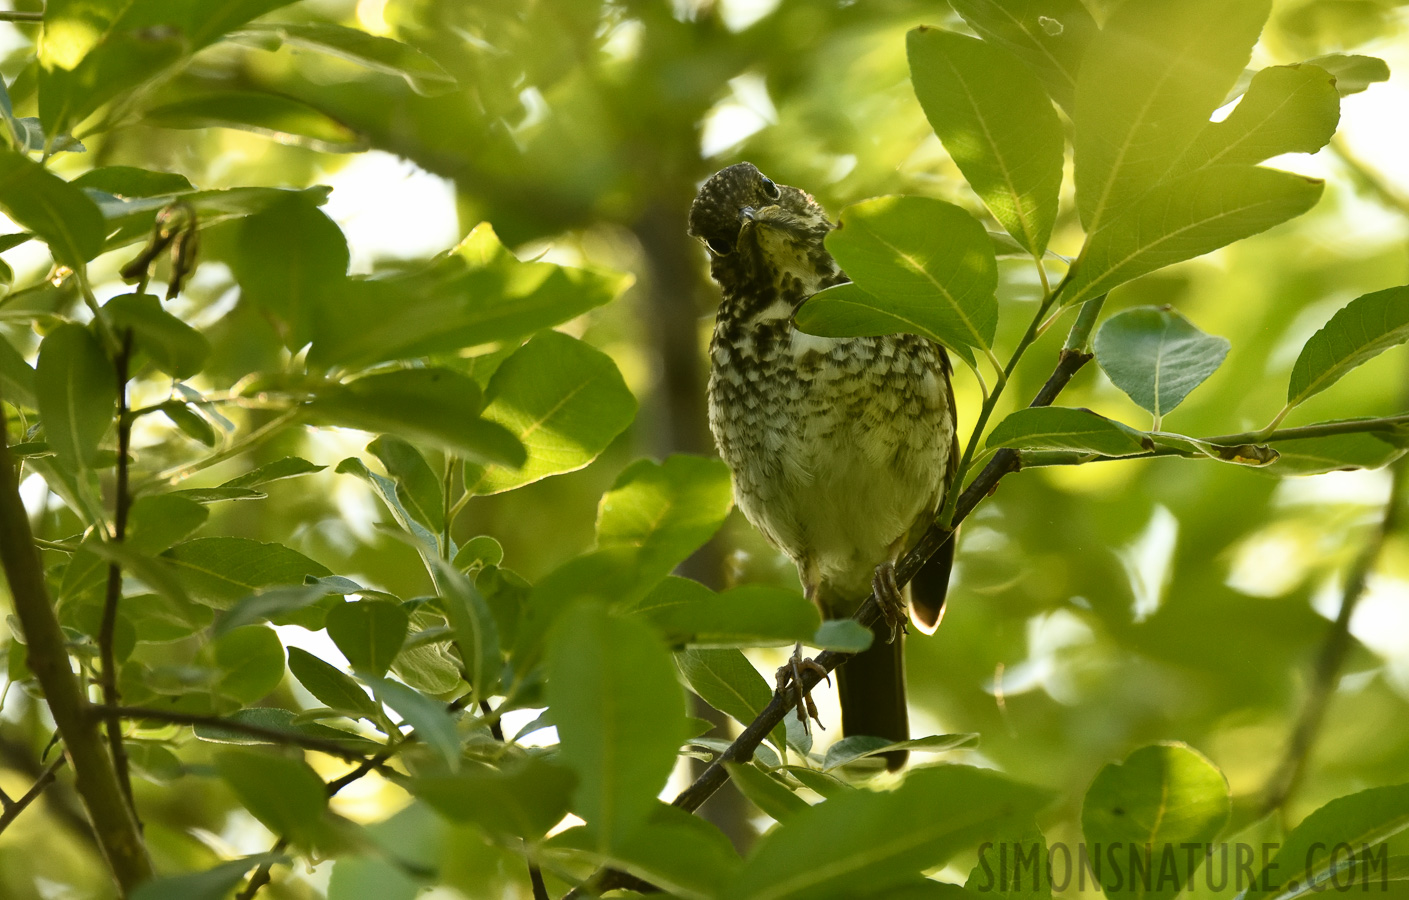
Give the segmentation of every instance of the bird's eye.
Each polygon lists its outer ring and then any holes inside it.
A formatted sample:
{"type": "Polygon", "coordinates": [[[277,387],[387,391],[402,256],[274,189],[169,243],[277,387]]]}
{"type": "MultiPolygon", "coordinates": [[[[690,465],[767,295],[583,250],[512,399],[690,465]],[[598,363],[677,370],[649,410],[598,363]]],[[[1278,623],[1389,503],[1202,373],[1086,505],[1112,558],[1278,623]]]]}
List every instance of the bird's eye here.
{"type": "Polygon", "coordinates": [[[761,182],[761,186],[764,193],[770,200],[780,200],[781,192],[778,186],[772,181],[766,177],[762,177],[761,182]]]}
{"type": "Polygon", "coordinates": [[[721,238],[709,238],[706,242],[707,246],[712,253],[720,256],[727,255],[732,252],[734,248],[725,240],[721,238]]]}

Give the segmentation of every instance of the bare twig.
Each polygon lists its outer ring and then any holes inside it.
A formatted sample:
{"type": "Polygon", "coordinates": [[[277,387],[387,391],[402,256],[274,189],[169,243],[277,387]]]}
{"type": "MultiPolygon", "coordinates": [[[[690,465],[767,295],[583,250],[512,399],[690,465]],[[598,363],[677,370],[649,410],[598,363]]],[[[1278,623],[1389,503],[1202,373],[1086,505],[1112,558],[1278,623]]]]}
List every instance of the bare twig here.
{"type": "Polygon", "coordinates": [[[1403,458],[1394,465],[1390,493],[1382,520],[1372,533],[1347,574],[1338,615],[1322,645],[1315,667],[1312,681],[1297,722],[1288,740],[1283,758],[1266,783],[1262,801],[1263,812],[1271,812],[1281,808],[1299,783],[1339,678],[1340,671],[1351,645],[1350,625],[1353,614],[1365,591],[1369,578],[1389,536],[1400,524],[1401,506],[1405,496],[1408,466],[1403,458]]]}
{"type": "Polygon", "coordinates": [[[41,774],[26,793],[16,800],[5,797],[4,808],[0,815],[0,834],[57,778],[57,772],[67,761],[65,756],[59,755],[41,774]]]}

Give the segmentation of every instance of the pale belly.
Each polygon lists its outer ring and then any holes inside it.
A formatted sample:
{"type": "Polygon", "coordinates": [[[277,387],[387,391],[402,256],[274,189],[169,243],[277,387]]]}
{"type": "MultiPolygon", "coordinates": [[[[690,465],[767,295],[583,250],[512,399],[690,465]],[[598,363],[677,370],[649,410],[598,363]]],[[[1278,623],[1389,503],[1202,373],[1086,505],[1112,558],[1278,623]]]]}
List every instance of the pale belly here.
{"type": "Polygon", "coordinates": [[[814,578],[831,598],[859,599],[867,594],[874,567],[901,552],[914,525],[938,506],[949,465],[954,426],[939,349],[917,337],[902,335],[844,340],[820,339],[794,332],[783,322],[765,322],[728,342],[715,335],[710,384],[710,424],[721,454],[733,471],[736,501],[749,521],[796,562],[805,583],[814,578]]]}

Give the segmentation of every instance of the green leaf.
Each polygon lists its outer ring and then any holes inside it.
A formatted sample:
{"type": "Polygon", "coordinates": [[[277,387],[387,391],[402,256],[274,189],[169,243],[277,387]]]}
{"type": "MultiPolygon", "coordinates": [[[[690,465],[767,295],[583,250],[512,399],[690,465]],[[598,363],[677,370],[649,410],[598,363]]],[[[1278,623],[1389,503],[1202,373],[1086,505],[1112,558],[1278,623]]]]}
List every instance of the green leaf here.
{"type": "MultiPolygon", "coordinates": [[[[173,400],[161,405],[161,413],[184,434],[207,447],[214,447],[217,441],[214,429],[208,420],[186,403],[173,400]]],[[[264,497],[263,493],[257,496],[264,497]]]]}
{"type": "Polygon", "coordinates": [[[445,353],[497,341],[513,341],[564,322],[617,298],[631,283],[630,276],[591,269],[576,269],[539,262],[521,263],[502,244],[487,223],[477,226],[458,246],[428,266],[399,276],[350,280],[338,303],[338,314],[324,321],[308,358],[314,366],[363,366],[371,363],[445,353]],[[386,317],[387,309],[397,309],[397,316],[386,317]],[[367,328],[364,323],[376,321],[378,328],[367,328]]]}
{"type": "Polygon", "coordinates": [[[1052,896],[1051,872],[1048,850],[1044,837],[1033,820],[1014,822],[998,833],[997,839],[980,846],[979,864],[972,870],[964,887],[974,896],[995,894],[1004,900],[1046,900],[1052,896]]]}
{"type": "Polygon", "coordinates": [[[157,368],[174,378],[183,379],[192,377],[201,371],[211,352],[210,342],[198,331],[163,309],[156,296],[145,294],[126,294],[112,298],[103,308],[110,318],[114,329],[120,336],[130,330],[133,336],[134,346],[149,356],[157,368]]]}
{"type": "Polygon", "coordinates": [[[314,186],[301,191],[260,187],[249,187],[220,190],[169,193],[126,199],[90,188],[86,192],[97,204],[107,224],[107,237],[102,249],[109,250],[148,239],[152,233],[155,216],[177,199],[191,206],[202,229],[255,214],[285,200],[292,194],[301,195],[317,205],[326,202],[331,189],[325,186],[314,186]]]}
{"type": "Polygon", "coordinates": [[[1067,450],[1109,456],[1123,456],[1144,452],[1152,447],[1146,435],[1123,424],[1098,415],[1090,410],[1061,407],[1032,407],[1018,410],[999,423],[989,435],[986,446],[991,449],[1005,447],[1036,450],[1067,450]]]}
{"type": "Polygon", "coordinates": [[[892,742],[884,738],[866,735],[858,735],[841,738],[828,748],[822,765],[823,771],[830,771],[858,760],[897,750],[937,753],[960,749],[972,749],[978,742],[979,735],[974,733],[932,735],[921,738],[898,742],[892,742]]]}
{"type": "Polygon", "coordinates": [[[1307,341],[1293,367],[1287,394],[1288,406],[1296,406],[1315,394],[1329,387],[1350,371],[1389,348],[1409,340],[1409,286],[1400,286],[1360,296],[1335,313],[1327,324],[1307,341]]]}
{"type": "MultiPolygon", "coordinates": [[[[866,305],[906,324],[904,329],[942,343],[970,362],[973,358],[971,347],[986,349],[992,344],[998,313],[996,298],[997,270],[991,241],[980,223],[961,208],[932,198],[885,196],[855,204],[842,211],[838,227],[827,236],[825,245],[864,294],[844,296],[851,303],[866,305]]],[[[798,313],[798,327],[808,330],[818,313],[807,311],[816,299],[807,302],[798,313]]],[[[826,290],[816,297],[827,298],[826,290]]]]}
{"type": "Polygon", "coordinates": [[[1090,42],[1099,31],[1096,22],[1081,0],[951,0],[951,5],[977,34],[989,43],[1005,47],[1020,58],[1040,79],[1051,97],[1070,114],[1074,108],[1078,72],[1090,42]]]}
{"type": "Polygon", "coordinates": [[[385,435],[373,440],[366,449],[378,458],[395,482],[395,494],[409,516],[433,532],[438,531],[445,521],[444,493],[441,482],[419,451],[409,443],[395,436],[385,435]]]}
{"type": "Polygon", "coordinates": [[[1275,463],[1264,470],[1275,475],[1307,475],[1346,470],[1379,468],[1400,457],[1404,451],[1366,432],[1320,437],[1277,441],[1275,447],[1279,455],[1275,463]]]}
{"type": "Polygon", "coordinates": [[[1373,83],[1388,81],[1391,72],[1384,60],[1374,57],[1350,54],[1331,54],[1307,60],[1302,65],[1316,66],[1329,72],[1336,80],[1336,87],[1341,96],[1357,93],[1365,90],[1373,83]]]}
{"type": "Polygon", "coordinates": [[[386,672],[404,644],[410,617],[400,605],[383,601],[362,600],[335,605],[328,613],[325,626],[329,635],[347,659],[354,670],[380,676],[386,672]]]}
{"type": "Polygon", "coordinates": [[[503,426],[479,417],[483,405],[478,384],[471,378],[449,369],[421,368],[395,370],[369,375],[341,385],[330,385],[303,407],[316,422],[378,433],[391,433],[473,459],[513,467],[523,466],[527,456],[522,444],[503,426]]]}
{"type": "MultiPolygon", "coordinates": [[[[312,606],[332,594],[341,592],[328,584],[324,578],[317,582],[295,586],[291,585],[276,586],[250,595],[235,604],[221,616],[214,630],[215,636],[245,625],[267,620],[281,620],[281,624],[293,620],[300,624],[293,614],[312,606]]],[[[315,622],[308,623],[305,627],[323,627],[322,618],[315,622]]]]}
{"type": "Polygon", "coordinates": [[[467,576],[449,564],[436,560],[436,583],[441,592],[445,611],[452,628],[466,675],[474,691],[475,700],[486,700],[496,692],[503,668],[503,662],[496,622],[485,600],[473,583],[467,576]]]}
{"type": "Polygon", "coordinates": [[[348,458],[339,463],[335,470],[338,474],[350,474],[366,480],[387,506],[399,525],[415,538],[420,553],[427,559],[439,548],[437,535],[418,521],[403,504],[397,483],[393,479],[371,472],[359,458],[348,458]]]}
{"type": "Polygon", "coordinates": [[[1019,816],[1030,817],[1047,799],[1042,791],[1010,781],[994,772],[959,765],[912,770],[898,789],[880,792],[860,790],[840,794],[794,815],[784,828],[777,828],[760,838],[726,896],[755,900],[809,897],[823,890],[829,897],[880,893],[942,863],[958,851],[989,835],[1005,821],[1019,816]]]}
{"type": "Polygon", "coordinates": [[[227,750],[214,755],[215,768],[249,812],[277,834],[290,836],[297,841],[305,841],[312,835],[321,821],[327,805],[327,796],[324,783],[307,763],[300,759],[273,753],[242,750],[227,750]]]}
{"type": "Polygon", "coordinates": [[[45,241],[56,261],[76,269],[100,253],[104,235],[103,219],[96,206],[81,190],[72,186],[21,154],[8,148],[0,147],[0,208],[15,222],[45,241]]]}
{"type": "Polygon", "coordinates": [[[287,858],[278,853],[262,853],[226,862],[202,872],[161,877],[150,880],[137,887],[131,896],[131,900],[224,900],[233,889],[243,882],[246,873],[255,866],[270,862],[282,862],[287,858]]]}
{"type": "Polygon", "coordinates": [[[235,487],[252,488],[280,480],[325,470],[325,466],[316,465],[299,457],[284,457],[278,460],[258,467],[244,474],[223,482],[222,487],[235,487]]]}
{"type": "Polygon", "coordinates": [[[306,195],[289,192],[241,222],[231,266],[244,298],[279,319],[285,344],[296,351],[311,340],[322,317],[337,314],[329,305],[335,302],[345,282],[350,257],[345,238],[339,227],[306,195]]]}
{"type": "Polygon", "coordinates": [[[1087,243],[1061,290],[1061,303],[1074,304],[1096,297],[1127,281],[1156,270],[1198,256],[1260,232],[1303,213],[1315,205],[1323,189],[1322,181],[1266,168],[1246,166],[1214,166],[1173,178],[1160,184],[1088,237],[1087,243]]]}
{"type": "Polygon", "coordinates": [[[425,695],[402,683],[360,672],[359,677],[369,685],[378,700],[394,709],[427,745],[438,752],[451,772],[458,770],[460,759],[460,741],[455,720],[446,709],[445,704],[425,695]]]}
{"type": "Polygon", "coordinates": [[[516,471],[493,466],[466,477],[476,493],[489,494],[505,491],[551,476],[580,469],[596,458],[634,420],[637,404],[611,357],[585,343],[555,331],[545,331],[534,337],[500,365],[491,378],[486,394],[489,401],[482,417],[505,426],[528,450],[528,462],[516,471]]]}
{"type": "Polygon", "coordinates": [[[629,549],[638,553],[640,581],[663,578],[718,531],[733,505],[729,469],[720,460],[676,454],[659,463],[644,458],[626,467],[599,503],[596,528],[599,547],[603,549],[629,549]]]}
{"type": "Polygon", "coordinates": [[[107,194],[124,198],[136,198],[190,191],[195,188],[185,176],[175,173],[156,171],[135,167],[118,165],[100,167],[87,171],[69,183],[76,187],[91,188],[107,194]]]}
{"type": "Polygon", "coordinates": [[[207,521],[210,512],[207,508],[184,497],[168,493],[141,496],[132,502],[129,512],[125,540],[133,549],[146,554],[158,554],[193,533],[207,521]]]}
{"type": "Polygon", "coordinates": [[[591,826],[600,852],[624,844],[632,832],[646,821],[675,763],[677,749],[686,732],[684,694],[675,676],[668,651],[646,624],[612,615],[600,603],[578,602],[560,616],[549,637],[547,699],[558,728],[561,761],[579,776],[572,809],[591,826]]]}
{"type": "Polygon", "coordinates": [[[116,394],[115,377],[110,361],[96,337],[85,326],[69,323],[57,327],[45,337],[40,347],[35,377],[36,400],[49,446],[64,465],[74,470],[90,467],[96,458],[99,443],[110,427],[116,412],[116,394]]]}
{"type": "Polygon", "coordinates": [[[479,763],[466,763],[457,775],[417,777],[407,784],[410,791],[448,818],[476,825],[488,834],[501,840],[515,839],[537,842],[567,814],[571,794],[576,784],[576,776],[564,767],[541,757],[528,757],[498,769],[479,763]]]}
{"type": "Polygon", "coordinates": [[[288,649],[288,668],[304,687],[318,700],[331,709],[351,713],[354,718],[363,717],[373,722],[380,721],[383,716],[381,709],[352,678],[335,667],[300,648],[292,647],[288,649]]]}
{"type": "Polygon", "coordinates": [[[748,800],[764,813],[779,822],[785,822],[795,814],[810,807],[808,803],[776,777],[763,771],[753,764],[729,762],[723,762],[730,776],[730,780],[748,800]]]}
{"type": "Polygon", "coordinates": [[[815,633],[807,642],[816,647],[850,653],[858,653],[868,648],[874,639],[874,635],[869,629],[852,619],[833,619],[822,622],[815,633]]]}
{"type": "Polygon", "coordinates": [[[36,408],[36,390],[35,371],[9,341],[0,335],[0,398],[13,405],[36,408]]]}
{"type": "MultiPolygon", "coordinates": [[[[351,750],[371,754],[385,748],[381,745],[355,734],[315,723],[294,724],[295,713],[287,709],[272,707],[252,707],[239,710],[227,717],[228,721],[304,736],[339,742],[351,750]]],[[[280,745],[286,742],[274,737],[255,736],[210,722],[193,726],[193,731],[197,738],[207,742],[238,745],[280,745]]]]}
{"type": "MultiPolygon", "coordinates": [[[[712,707],[746,726],[756,719],[771,700],[774,691],[742,653],[736,649],[689,649],[674,654],[675,664],[691,690],[712,707]]],[[[774,742],[780,748],[787,742],[781,725],[773,733],[774,742]]]]}
{"type": "Polygon", "coordinates": [[[333,865],[326,894],[327,900],[413,900],[421,891],[422,883],[408,874],[405,868],[387,859],[372,857],[348,856],[338,859],[333,865]]]}
{"type": "Polygon", "coordinates": [[[1064,135],[1056,112],[1040,83],[1013,55],[1000,46],[947,31],[922,26],[908,33],[907,46],[912,84],[928,120],[966,179],[1010,235],[1037,257],[1045,251],[1055,219],[1064,158],[1064,135]]]}
{"type": "Polygon", "coordinates": [[[1154,415],[1158,431],[1160,420],[1181,403],[1190,392],[1209,377],[1221,365],[1231,345],[1228,340],[1203,333],[1181,314],[1167,307],[1140,307],[1123,311],[1107,320],[1098,331],[1094,340],[1094,349],[1098,362],[1109,378],[1137,404],[1154,415]]]}
{"type": "Polygon", "coordinates": [[[211,537],[191,540],[174,546],[159,557],[171,566],[178,579],[197,601],[226,610],[257,589],[277,584],[302,584],[307,576],[321,577],[332,574],[324,566],[283,545],[232,537],[211,537]]]}
{"type": "Polygon", "coordinates": [[[470,539],[458,549],[452,563],[455,568],[463,571],[501,565],[504,555],[503,548],[494,537],[482,535],[470,539]]]}
{"type": "Polygon", "coordinates": [[[1339,120],[1340,106],[1334,78],[1318,66],[1298,65],[1263,68],[1253,78],[1246,94],[1224,121],[1206,124],[1191,146],[1173,166],[1175,173],[1212,165],[1254,164],[1284,153],[1314,153],[1326,144],[1335,133],[1339,120]]]}
{"type": "Polygon", "coordinates": [[[434,96],[454,90],[457,86],[456,80],[431,58],[413,47],[389,38],[371,35],[356,29],[333,25],[276,23],[256,25],[235,36],[247,35],[262,40],[271,38],[296,47],[328,53],[372,70],[401,77],[417,93],[426,96],[434,96]]]}
{"type": "Polygon", "coordinates": [[[1178,893],[1192,874],[1191,856],[1179,850],[1180,845],[1207,843],[1217,836],[1229,817],[1231,806],[1227,782],[1221,772],[1202,755],[1182,744],[1169,743],[1148,746],[1133,752],[1123,763],[1106,765],[1097,775],[1085,797],[1082,812],[1083,836],[1090,846],[1109,847],[1117,843],[1146,855],[1146,862],[1158,865],[1145,871],[1161,873],[1157,879],[1131,879],[1112,866],[1097,874],[1109,899],[1167,900],[1178,893]],[[1174,867],[1174,878],[1166,878],[1166,867],[1174,867]]]}
{"type": "Polygon", "coordinates": [[[271,628],[260,625],[252,625],[228,631],[206,647],[214,667],[220,671],[220,677],[214,688],[216,692],[239,701],[243,704],[253,704],[273,691],[283,679],[286,657],[284,648],[276,632],[271,628]]]}
{"type": "Polygon", "coordinates": [[[647,595],[624,611],[648,622],[663,634],[671,645],[775,646],[810,639],[821,623],[817,608],[796,592],[760,585],[747,585],[716,594],[697,581],[671,576],[654,587],[647,595]]]}
{"type": "Polygon", "coordinates": [[[1270,0],[1249,0],[1231,5],[1219,0],[1143,0],[1118,6],[1093,41],[1081,65],[1076,96],[1074,153],[1077,202],[1086,232],[1095,233],[1123,209],[1160,181],[1199,133],[1243,70],[1270,9],[1270,0]]]}
{"type": "Polygon", "coordinates": [[[230,90],[211,92],[148,109],[143,118],[148,124],[173,129],[203,129],[220,127],[246,131],[315,150],[331,153],[359,152],[367,148],[367,140],[351,128],[305,102],[284,95],[254,91],[230,90]]]}

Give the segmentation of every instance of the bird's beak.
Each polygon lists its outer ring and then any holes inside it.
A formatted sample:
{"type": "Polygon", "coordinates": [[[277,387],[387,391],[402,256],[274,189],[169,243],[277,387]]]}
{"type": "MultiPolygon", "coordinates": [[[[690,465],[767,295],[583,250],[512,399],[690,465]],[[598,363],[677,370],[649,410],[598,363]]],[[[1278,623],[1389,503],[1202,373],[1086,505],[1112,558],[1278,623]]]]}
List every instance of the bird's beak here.
{"type": "Polygon", "coordinates": [[[756,211],[754,207],[744,207],[739,212],[739,216],[740,220],[749,221],[755,221],[756,217],[756,211]]]}

